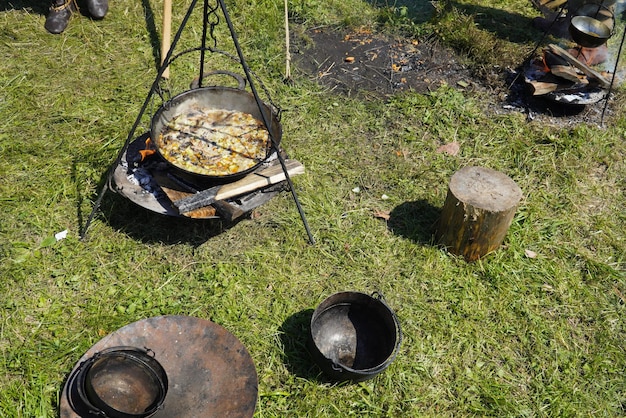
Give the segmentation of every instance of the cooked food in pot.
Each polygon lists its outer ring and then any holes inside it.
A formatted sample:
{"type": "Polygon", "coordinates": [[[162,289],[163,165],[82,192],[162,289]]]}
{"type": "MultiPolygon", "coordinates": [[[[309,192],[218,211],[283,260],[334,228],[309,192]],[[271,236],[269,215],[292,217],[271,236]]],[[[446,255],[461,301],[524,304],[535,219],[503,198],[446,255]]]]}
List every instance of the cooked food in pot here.
{"type": "Polygon", "coordinates": [[[219,176],[231,175],[252,168],[267,157],[269,146],[269,134],[264,125],[250,114],[239,111],[201,107],[197,107],[175,117],[166,125],[156,140],[158,149],[165,159],[174,165],[187,171],[202,175],[219,176]]]}

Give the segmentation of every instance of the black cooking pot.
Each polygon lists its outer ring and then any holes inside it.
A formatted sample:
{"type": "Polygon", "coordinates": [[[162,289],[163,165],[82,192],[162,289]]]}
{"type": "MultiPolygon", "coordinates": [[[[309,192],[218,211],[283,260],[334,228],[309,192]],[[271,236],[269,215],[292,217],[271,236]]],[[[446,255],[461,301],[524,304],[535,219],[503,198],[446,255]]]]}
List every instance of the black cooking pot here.
{"type": "Polygon", "coordinates": [[[161,156],[181,173],[206,180],[212,180],[218,182],[227,182],[237,180],[254,171],[271,155],[274,149],[270,140],[264,159],[258,160],[253,166],[235,173],[223,175],[210,175],[198,173],[169,160],[160,150],[156,140],[162,133],[169,123],[177,116],[188,113],[191,109],[198,108],[220,109],[243,112],[251,115],[261,123],[266,119],[269,124],[268,131],[276,146],[278,146],[282,137],[282,129],[276,113],[266,103],[261,103],[260,109],[254,95],[244,90],[245,82],[241,83],[242,78],[235,74],[221,71],[217,73],[231,75],[239,81],[239,88],[219,86],[211,86],[195,88],[199,82],[192,83],[192,89],[184,92],[174,97],[162,105],[151,119],[151,137],[154,145],[161,156]]]}
{"type": "Polygon", "coordinates": [[[595,18],[588,16],[576,16],[571,19],[569,27],[569,31],[572,38],[578,45],[588,48],[595,48],[605,44],[612,35],[611,29],[603,22],[595,18]]]}
{"type": "Polygon", "coordinates": [[[383,300],[382,296],[377,293],[370,295],[358,292],[341,292],[330,296],[317,307],[312,315],[310,327],[310,350],[315,361],[326,375],[335,380],[344,381],[350,380],[356,382],[370,379],[385,370],[396,357],[402,340],[400,324],[395,314],[383,300]]]}
{"type": "Polygon", "coordinates": [[[152,416],[162,405],[168,390],[168,379],[165,371],[159,362],[155,359],[151,350],[132,347],[112,347],[96,354],[81,364],[77,377],[77,390],[79,397],[92,414],[98,415],[109,418],[146,418],[152,416]]]}

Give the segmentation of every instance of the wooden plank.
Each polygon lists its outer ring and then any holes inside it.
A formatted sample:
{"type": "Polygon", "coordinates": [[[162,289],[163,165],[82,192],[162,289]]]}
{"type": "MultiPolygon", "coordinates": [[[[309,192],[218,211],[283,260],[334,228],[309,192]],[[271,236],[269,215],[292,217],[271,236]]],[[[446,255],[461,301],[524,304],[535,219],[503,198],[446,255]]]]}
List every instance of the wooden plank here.
{"type": "Polygon", "coordinates": [[[551,10],[555,10],[560,7],[568,1],[566,0],[553,0],[541,4],[543,6],[551,10]]]}
{"type": "Polygon", "coordinates": [[[576,67],[589,77],[594,79],[598,81],[603,88],[607,88],[610,86],[610,82],[599,73],[580,61],[574,57],[568,52],[562,48],[555,44],[550,44],[549,47],[552,52],[560,56],[565,59],[571,64],[576,67]]]}
{"type": "Polygon", "coordinates": [[[572,65],[554,65],[550,67],[550,72],[554,75],[558,77],[562,78],[571,82],[578,83],[588,84],[588,78],[583,75],[579,75],[579,74],[572,65]]]}
{"type": "MultiPolygon", "coordinates": [[[[280,164],[276,164],[270,167],[248,175],[242,179],[228,184],[213,187],[184,198],[174,201],[173,203],[182,214],[192,210],[209,205],[216,201],[224,200],[244,194],[286,180],[285,174],[280,164]]],[[[304,166],[296,160],[287,160],[285,163],[289,176],[304,173],[304,166]]]]}
{"type": "Polygon", "coordinates": [[[554,91],[558,89],[558,83],[544,82],[532,80],[527,83],[530,85],[532,91],[532,95],[544,95],[554,91]]]}

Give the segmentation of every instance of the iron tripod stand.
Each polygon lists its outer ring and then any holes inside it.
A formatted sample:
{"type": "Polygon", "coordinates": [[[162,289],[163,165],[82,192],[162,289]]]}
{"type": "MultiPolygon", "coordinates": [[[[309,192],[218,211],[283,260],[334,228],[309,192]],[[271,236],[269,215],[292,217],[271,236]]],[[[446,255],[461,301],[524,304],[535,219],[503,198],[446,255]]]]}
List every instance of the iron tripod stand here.
{"type": "MultiPolygon", "coordinates": [[[[135,121],[130,130],[123,146],[120,150],[114,163],[108,171],[104,185],[101,189],[90,214],[80,235],[81,239],[85,238],[88,229],[102,203],[103,198],[110,186],[115,168],[119,165],[128,147],[132,140],[144,114],[154,94],[159,91],[159,84],[166,70],[175,59],[189,52],[200,50],[200,60],[198,82],[198,87],[202,87],[206,51],[215,52],[215,48],[207,47],[207,36],[210,35],[213,39],[213,29],[219,21],[217,14],[218,5],[221,10],[230,32],[237,54],[238,60],[242,68],[255,101],[259,109],[264,126],[270,127],[269,120],[253,80],[252,73],[245,60],[238,39],[228,12],[223,0],[217,0],[217,5],[213,9],[209,5],[209,0],[204,0],[203,13],[203,28],[201,46],[190,50],[184,51],[174,57],[172,54],[191,15],[197,5],[198,0],[193,0],[186,13],[167,53],[161,64],[154,81],[135,121]],[[211,16],[218,18],[215,22],[208,22],[211,16]]],[[[270,128],[268,130],[271,147],[275,152],[281,167],[307,234],[310,244],[316,244],[310,229],[287,168],[286,163],[279,149],[278,142],[270,128]]]]}
{"type": "MultiPolygon", "coordinates": [[[[524,68],[532,60],[540,46],[548,36],[553,27],[562,16],[567,6],[567,1],[560,6],[554,18],[540,39],[536,43],[533,49],[524,60],[520,66],[521,71],[517,73],[513,80],[509,85],[509,89],[513,86],[524,70],[524,68]]],[[[604,104],[601,115],[600,126],[604,127],[604,121],[605,115],[614,85],[622,50],[626,39],[626,25],[624,29],[617,53],[611,79],[608,85],[606,93],[603,98],[604,104]]],[[[598,8],[596,13],[592,17],[596,18],[604,6],[602,2],[597,4],[598,8]]],[[[577,49],[578,53],[576,57],[580,56],[583,46],[579,45],[577,49]]]]}

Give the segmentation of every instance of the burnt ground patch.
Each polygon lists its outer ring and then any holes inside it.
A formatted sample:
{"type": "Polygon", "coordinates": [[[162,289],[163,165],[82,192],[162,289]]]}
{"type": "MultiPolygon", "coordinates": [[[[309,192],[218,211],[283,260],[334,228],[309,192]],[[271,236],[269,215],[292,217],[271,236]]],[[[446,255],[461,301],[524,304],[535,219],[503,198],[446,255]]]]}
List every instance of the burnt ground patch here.
{"type": "MultiPolygon", "coordinates": [[[[570,105],[531,95],[524,81],[522,64],[527,57],[519,56],[520,68],[495,67],[480,77],[474,75],[463,57],[441,44],[434,35],[420,40],[397,37],[365,30],[343,31],[332,28],[314,28],[293,36],[291,56],[294,66],[308,77],[334,93],[351,97],[385,97],[407,91],[426,93],[446,85],[468,92],[480,93],[487,111],[499,114],[510,112],[522,112],[530,119],[566,127],[583,122],[600,123],[606,101],[602,100],[594,104],[580,105],[570,105]]],[[[611,106],[607,106],[607,119],[611,113],[611,106]]]]}
{"type": "Polygon", "coordinates": [[[312,79],[338,93],[353,96],[361,94],[370,94],[385,96],[408,90],[425,93],[446,84],[469,87],[472,82],[470,72],[457,56],[450,50],[442,47],[434,37],[423,41],[412,39],[393,37],[364,30],[353,32],[343,32],[328,28],[318,28],[306,32],[303,36],[295,40],[295,51],[292,56],[295,64],[312,79]]]}

